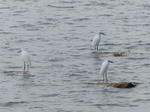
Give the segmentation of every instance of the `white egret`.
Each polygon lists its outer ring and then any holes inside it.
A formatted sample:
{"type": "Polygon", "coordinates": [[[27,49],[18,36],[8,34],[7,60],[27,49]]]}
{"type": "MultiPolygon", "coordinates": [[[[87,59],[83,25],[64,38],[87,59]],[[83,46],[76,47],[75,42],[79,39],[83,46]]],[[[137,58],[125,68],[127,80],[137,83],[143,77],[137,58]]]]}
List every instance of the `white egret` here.
{"type": "Polygon", "coordinates": [[[22,52],[21,53],[21,57],[24,63],[24,73],[27,65],[27,70],[29,73],[29,66],[31,66],[31,63],[30,54],[22,48],[18,53],[22,52]]]}
{"type": "Polygon", "coordinates": [[[101,40],[101,34],[104,35],[106,35],[104,33],[100,32],[96,35],[95,34],[95,38],[94,36],[92,43],[92,47],[93,45],[98,52],[98,46],[101,40]]]}
{"type": "Polygon", "coordinates": [[[108,82],[107,76],[107,72],[109,65],[109,63],[113,63],[113,62],[107,59],[107,60],[104,61],[101,66],[100,75],[103,75],[103,83],[104,81],[104,75],[106,78],[106,82],[108,82]]]}

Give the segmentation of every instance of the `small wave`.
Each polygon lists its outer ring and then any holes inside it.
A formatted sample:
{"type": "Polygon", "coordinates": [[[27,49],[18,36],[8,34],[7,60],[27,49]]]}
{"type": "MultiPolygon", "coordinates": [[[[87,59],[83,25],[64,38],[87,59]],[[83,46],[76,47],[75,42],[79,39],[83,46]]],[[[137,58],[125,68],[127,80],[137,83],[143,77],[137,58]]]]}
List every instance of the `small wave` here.
{"type": "Polygon", "coordinates": [[[18,102],[13,102],[1,103],[0,105],[8,107],[21,104],[25,103],[29,103],[24,101],[20,101],[18,102]]]}
{"type": "Polygon", "coordinates": [[[74,8],[74,6],[58,6],[48,5],[49,7],[58,8],[74,8]]]}
{"type": "Polygon", "coordinates": [[[48,95],[43,95],[39,97],[47,97],[45,98],[50,97],[55,97],[61,94],[46,94],[48,95]]]}

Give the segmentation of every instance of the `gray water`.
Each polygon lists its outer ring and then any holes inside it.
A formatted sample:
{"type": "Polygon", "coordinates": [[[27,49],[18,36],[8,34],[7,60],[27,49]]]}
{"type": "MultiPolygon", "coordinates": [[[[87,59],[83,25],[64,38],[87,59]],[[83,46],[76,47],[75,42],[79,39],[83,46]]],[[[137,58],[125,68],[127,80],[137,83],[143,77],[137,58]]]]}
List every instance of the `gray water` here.
{"type": "Polygon", "coordinates": [[[13,0],[1,0],[0,9],[0,58],[0,110],[2,112],[73,112],[148,112],[150,104],[150,73],[150,23],[150,2],[147,0],[80,0],[13,0]],[[109,82],[138,82],[143,84],[131,89],[119,89],[110,87],[90,85],[83,84],[89,82],[102,82],[102,76],[99,75],[100,67],[101,63],[107,59],[111,59],[114,63],[109,65],[108,78],[109,82]],[[111,54],[93,54],[94,48],[91,47],[91,39],[100,31],[107,35],[103,36],[99,48],[99,52],[131,52],[121,57],[115,57],[111,54]],[[23,72],[23,63],[19,54],[17,53],[21,48],[25,48],[31,55],[32,61],[32,65],[29,73],[25,74],[23,72]]]}

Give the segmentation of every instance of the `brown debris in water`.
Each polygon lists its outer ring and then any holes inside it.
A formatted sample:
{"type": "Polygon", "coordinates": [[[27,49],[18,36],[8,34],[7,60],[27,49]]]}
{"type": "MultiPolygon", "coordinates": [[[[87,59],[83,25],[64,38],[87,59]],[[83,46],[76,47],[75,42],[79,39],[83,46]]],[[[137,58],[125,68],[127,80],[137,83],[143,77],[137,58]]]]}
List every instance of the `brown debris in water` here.
{"type": "Polygon", "coordinates": [[[108,86],[118,88],[132,88],[138,85],[138,83],[126,82],[122,82],[120,83],[115,83],[107,85],[108,86]]]}
{"type": "Polygon", "coordinates": [[[115,83],[103,83],[97,82],[99,83],[86,83],[84,84],[93,85],[105,85],[109,87],[120,88],[132,88],[142,83],[129,82],[125,82],[115,83]]]}
{"type": "Polygon", "coordinates": [[[91,53],[96,54],[111,54],[116,57],[119,57],[127,55],[127,54],[132,53],[130,51],[124,52],[101,52],[95,51],[91,53]]]}
{"type": "Polygon", "coordinates": [[[119,57],[126,55],[125,54],[125,52],[116,52],[112,54],[114,55],[112,56],[119,57]]]}

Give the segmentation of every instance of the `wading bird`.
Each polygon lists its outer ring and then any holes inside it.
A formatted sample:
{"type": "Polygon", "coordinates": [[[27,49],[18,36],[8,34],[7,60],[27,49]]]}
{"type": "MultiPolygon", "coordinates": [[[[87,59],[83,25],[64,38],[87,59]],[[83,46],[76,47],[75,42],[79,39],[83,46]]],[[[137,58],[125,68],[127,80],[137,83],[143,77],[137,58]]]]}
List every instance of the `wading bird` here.
{"type": "Polygon", "coordinates": [[[92,43],[92,46],[95,47],[95,48],[98,52],[98,47],[101,40],[101,34],[104,35],[106,35],[104,33],[100,32],[96,35],[95,34],[95,38],[94,36],[92,43]]]}
{"type": "Polygon", "coordinates": [[[24,63],[24,71],[23,69],[24,73],[27,65],[27,70],[29,73],[29,68],[31,65],[31,63],[30,54],[22,48],[18,53],[21,53],[21,57],[24,63]]]}
{"type": "Polygon", "coordinates": [[[106,82],[108,82],[107,76],[107,72],[109,65],[109,63],[113,63],[113,62],[107,59],[107,60],[104,61],[101,66],[100,75],[103,75],[103,83],[104,81],[104,77],[106,77],[106,82]]]}

